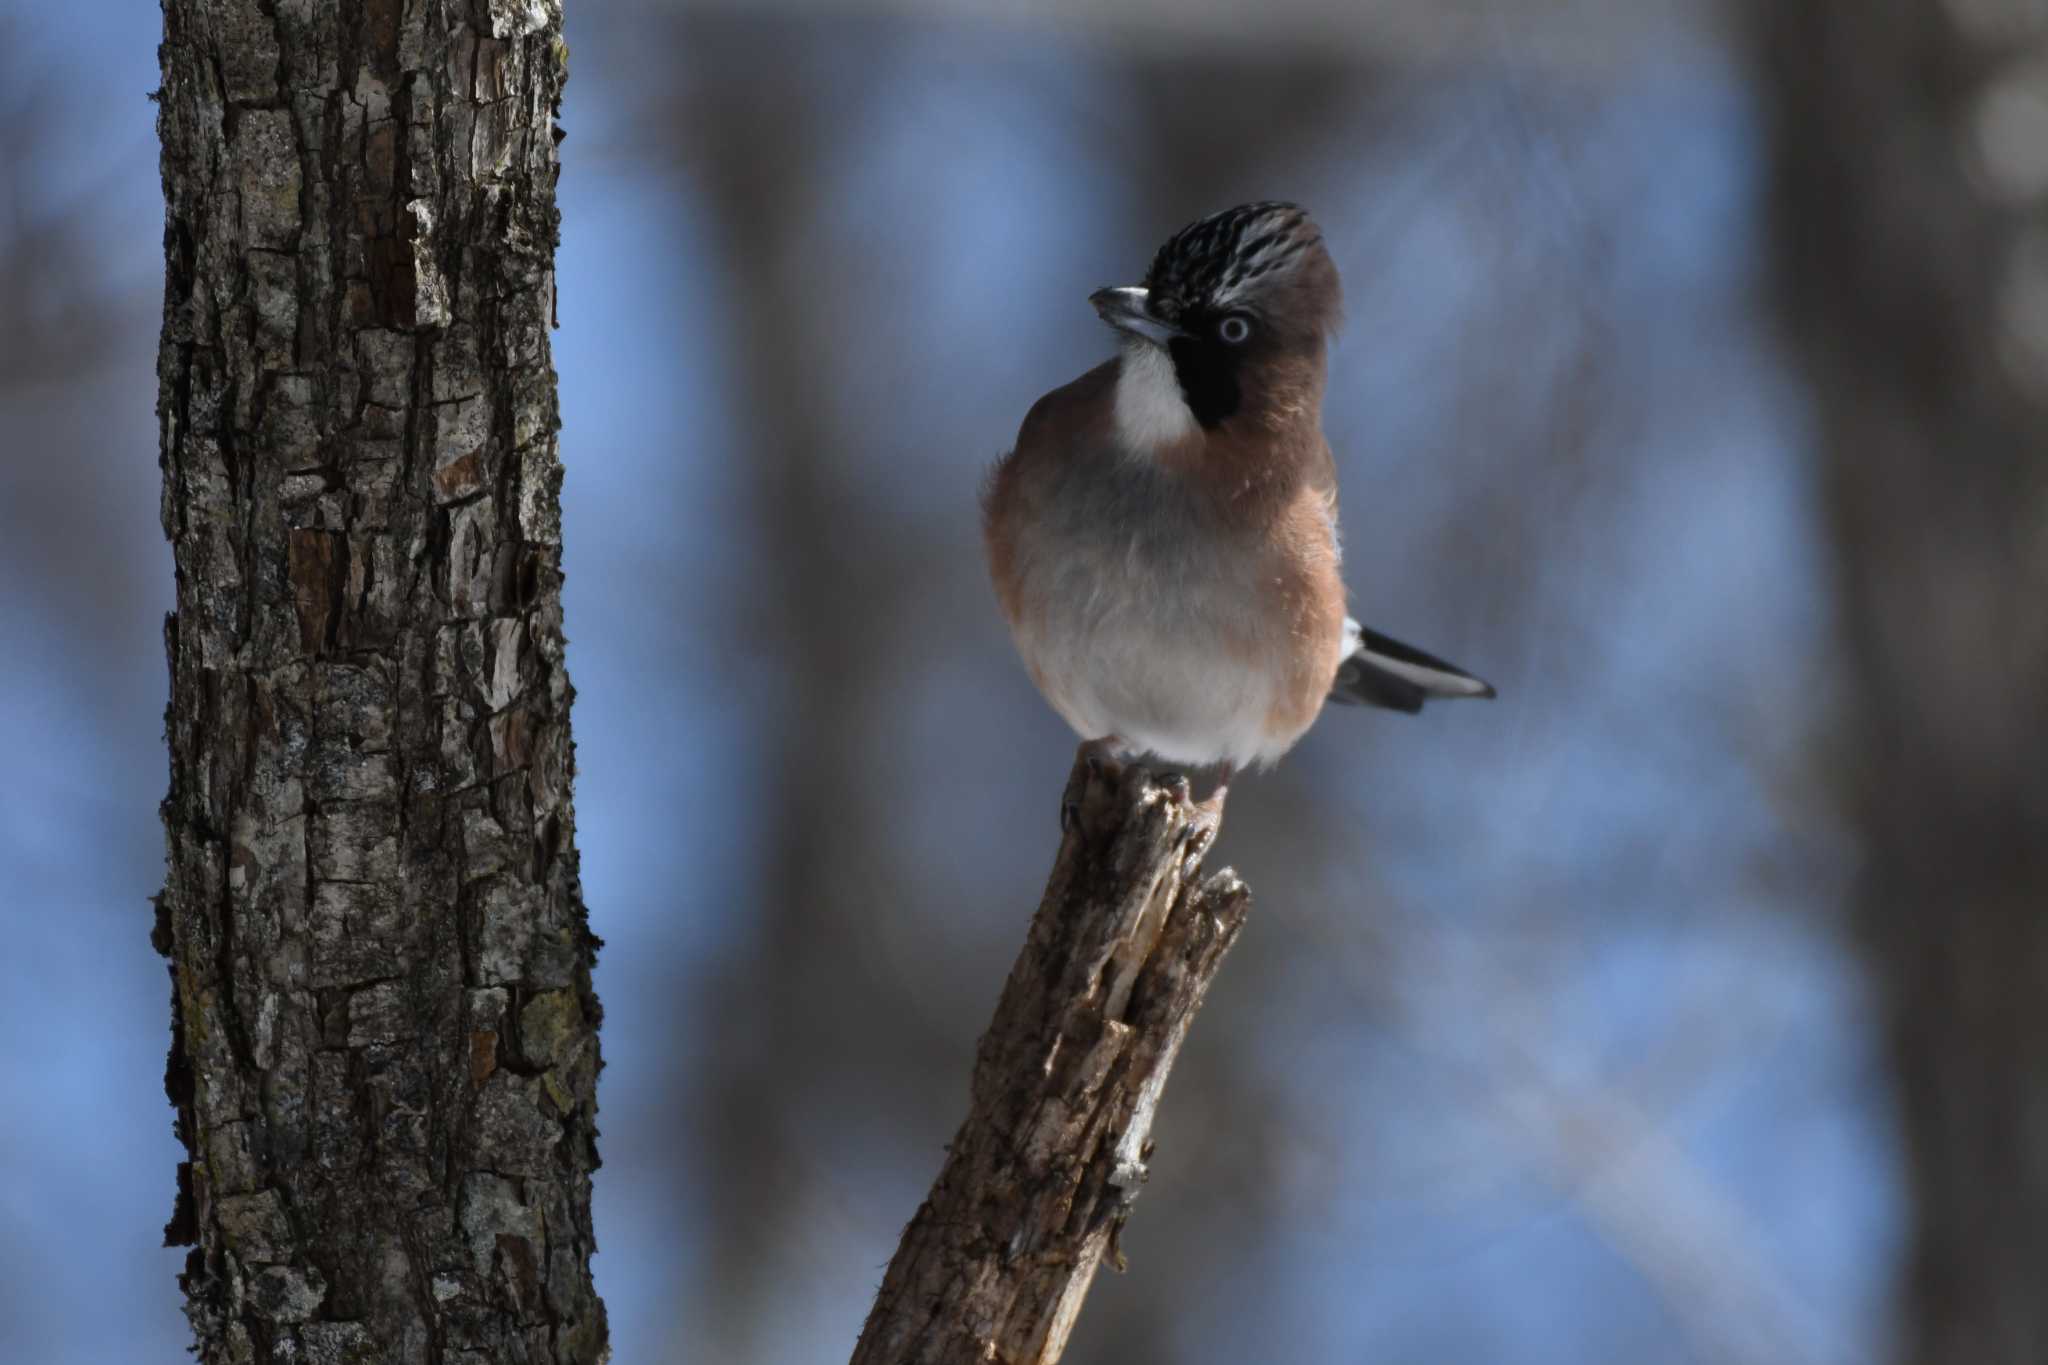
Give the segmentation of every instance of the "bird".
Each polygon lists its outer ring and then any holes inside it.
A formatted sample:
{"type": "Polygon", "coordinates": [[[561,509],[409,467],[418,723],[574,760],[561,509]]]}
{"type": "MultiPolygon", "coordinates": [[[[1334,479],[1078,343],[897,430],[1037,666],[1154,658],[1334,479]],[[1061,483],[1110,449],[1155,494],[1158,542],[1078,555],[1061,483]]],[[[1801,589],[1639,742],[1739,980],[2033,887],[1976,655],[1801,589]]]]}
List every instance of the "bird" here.
{"type": "Polygon", "coordinates": [[[1158,249],[1140,285],[1096,289],[1089,302],[1116,334],[1116,355],[1036,400],[982,487],[983,532],[991,581],[1017,650],[1038,691],[1096,754],[1217,770],[1216,809],[1236,773],[1272,764],[1294,746],[1330,701],[1416,713],[1431,698],[1494,698],[1496,689],[1470,672],[1361,624],[1349,612],[1341,565],[1335,462],[1321,425],[1329,343],[1341,319],[1341,279],[1319,228],[1298,204],[1268,200],[1217,211],[1179,230],[1158,249]]]}

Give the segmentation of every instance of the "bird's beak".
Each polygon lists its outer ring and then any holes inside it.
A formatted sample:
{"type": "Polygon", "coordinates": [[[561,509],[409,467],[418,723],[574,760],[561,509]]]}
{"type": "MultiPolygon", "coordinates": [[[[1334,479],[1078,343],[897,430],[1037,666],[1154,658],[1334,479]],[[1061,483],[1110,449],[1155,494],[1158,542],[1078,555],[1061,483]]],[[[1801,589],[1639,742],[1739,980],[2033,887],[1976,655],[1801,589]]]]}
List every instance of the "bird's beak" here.
{"type": "Polygon", "coordinates": [[[1149,307],[1149,291],[1142,287],[1115,287],[1096,290],[1089,298],[1102,320],[1120,330],[1164,347],[1174,338],[1188,335],[1183,329],[1157,316],[1149,307]]]}

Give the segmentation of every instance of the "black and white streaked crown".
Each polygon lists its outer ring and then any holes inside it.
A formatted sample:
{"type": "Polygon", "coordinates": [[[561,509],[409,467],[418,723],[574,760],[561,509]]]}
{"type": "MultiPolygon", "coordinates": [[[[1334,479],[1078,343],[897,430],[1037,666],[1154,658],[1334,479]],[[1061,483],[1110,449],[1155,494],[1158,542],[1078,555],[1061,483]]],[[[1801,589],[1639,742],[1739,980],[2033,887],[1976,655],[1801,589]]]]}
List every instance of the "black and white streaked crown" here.
{"type": "Polygon", "coordinates": [[[1289,202],[1264,201],[1231,208],[1202,218],[1179,231],[1158,250],[1144,281],[1156,307],[1177,311],[1193,307],[1224,308],[1268,278],[1286,272],[1321,251],[1322,235],[1303,209],[1289,202]]]}

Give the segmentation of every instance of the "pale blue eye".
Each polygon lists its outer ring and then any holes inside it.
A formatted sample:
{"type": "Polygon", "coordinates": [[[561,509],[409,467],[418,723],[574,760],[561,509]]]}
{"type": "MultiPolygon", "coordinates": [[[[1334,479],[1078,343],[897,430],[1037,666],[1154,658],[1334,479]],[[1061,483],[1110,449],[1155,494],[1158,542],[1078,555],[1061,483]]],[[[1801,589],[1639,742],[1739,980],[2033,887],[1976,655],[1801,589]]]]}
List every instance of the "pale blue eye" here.
{"type": "Polygon", "coordinates": [[[1218,336],[1227,344],[1235,345],[1243,343],[1249,336],[1251,327],[1248,319],[1241,315],[1233,314],[1223,318],[1218,327],[1218,336]]]}

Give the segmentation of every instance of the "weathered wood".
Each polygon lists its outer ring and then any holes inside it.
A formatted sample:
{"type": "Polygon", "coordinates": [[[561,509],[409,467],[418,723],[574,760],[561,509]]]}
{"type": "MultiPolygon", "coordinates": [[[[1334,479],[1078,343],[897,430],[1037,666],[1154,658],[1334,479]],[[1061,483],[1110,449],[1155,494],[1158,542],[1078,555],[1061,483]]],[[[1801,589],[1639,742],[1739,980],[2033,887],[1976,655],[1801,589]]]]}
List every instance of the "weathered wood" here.
{"type": "Polygon", "coordinates": [[[606,1318],[589,1276],[598,1011],[574,839],[569,683],[563,666],[556,399],[548,332],[553,307],[557,112],[565,68],[559,0],[166,0],[160,100],[167,284],[159,370],[164,523],[177,561],[177,612],[169,621],[171,789],[163,808],[170,857],[156,940],[171,961],[175,1031],[168,1084],[189,1155],[167,1240],[194,1246],[183,1280],[199,1358],[207,1362],[592,1362],[606,1354],[606,1318]]]}
{"type": "Polygon", "coordinates": [[[1229,869],[1203,876],[1201,862],[1217,828],[1213,815],[1191,802],[1184,779],[1164,783],[1142,768],[1106,762],[1085,747],[1068,783],[1063,809],[1067,830],[1049,884],[977,1054],[969,1111],[929,1196],[906,1230],[854,1354],[854,1365],[963,1365],[967,1362],[1046,1365],[1059,1359],[1100,1261],[1116,1254],[1116,1238],[1146,1175],[1154,1113],[1178,1049],[1249,909],[1249,892],[1229,869]]]}

